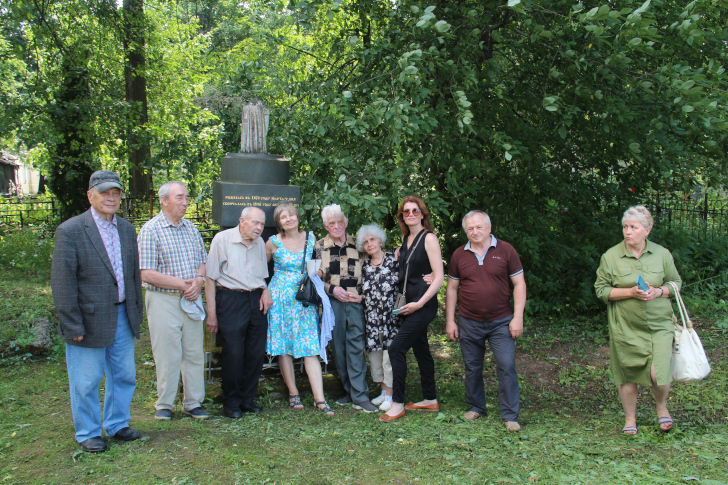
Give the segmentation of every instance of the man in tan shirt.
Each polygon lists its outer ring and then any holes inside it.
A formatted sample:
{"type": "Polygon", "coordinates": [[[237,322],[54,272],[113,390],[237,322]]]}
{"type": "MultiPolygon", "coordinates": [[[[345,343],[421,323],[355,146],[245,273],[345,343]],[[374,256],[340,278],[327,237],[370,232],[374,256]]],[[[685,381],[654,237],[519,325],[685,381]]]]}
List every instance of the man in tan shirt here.
{"type": "Polygon", "coordinates": [[[224,414],[231,418],[240,418],[243,413],[258,413],[262,409],[253,403],[264,362],[268,323],[266,313],[272,305],[272,300],[265,281],[269,274],[266,259],[265,245],[260,236],[264,228],[265,214],[259,208],[247,207],[242,212],[238,226],[218,233],[212,241],[208,258],[205,290],[208,310],[207,327],[213,333],[219,333],[222,349],[222,393],[224,414]]]}

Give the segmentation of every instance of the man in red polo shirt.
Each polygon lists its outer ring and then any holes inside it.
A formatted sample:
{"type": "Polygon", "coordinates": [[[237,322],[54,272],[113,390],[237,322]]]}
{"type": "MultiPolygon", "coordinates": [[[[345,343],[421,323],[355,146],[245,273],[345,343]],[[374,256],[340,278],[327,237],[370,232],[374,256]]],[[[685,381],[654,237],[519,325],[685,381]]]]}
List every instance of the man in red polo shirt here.
{"type": "Polygon", "coordinates": [[[486,339],[490,345],[496,360],[499,383],[499,407],[507,428],[512,431],[519,431],[520,393],[515,358],[515,340],[523,331],[523,317],[527,293],[522,264],[516,251],[509,243],[497,240],[491,233],[490,217],[482,211],[470,211],[463,219],[462,224],[469,242],[455,250],[450,261],[446,298],[446,331],[451,340],[459,339],[466,372],[465,387],[467,405],[472,409],[464,414],[465,419],[472,420],[486,414],[485,392],[482,372],[486,339]],[[455,321],[455,311],[458,299],[458,289],[460,298],[459,313],[459,328],[455,321]],[[512,283],[514,308],[510,304],[510,287],[512,283]]]}

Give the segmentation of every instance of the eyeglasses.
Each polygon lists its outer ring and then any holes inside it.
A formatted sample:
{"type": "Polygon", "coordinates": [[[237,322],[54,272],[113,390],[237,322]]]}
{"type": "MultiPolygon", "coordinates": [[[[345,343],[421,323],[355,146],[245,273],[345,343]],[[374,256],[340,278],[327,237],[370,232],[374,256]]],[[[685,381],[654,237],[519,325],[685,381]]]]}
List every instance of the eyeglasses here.
{"type": "Polygon", "coordinates": [[[407,209],[403,210],[402,214],[405,216],[409,216],[411,214],[417,215],[422,213],[421,209],[417,208],[413,209],[407,209]]]}

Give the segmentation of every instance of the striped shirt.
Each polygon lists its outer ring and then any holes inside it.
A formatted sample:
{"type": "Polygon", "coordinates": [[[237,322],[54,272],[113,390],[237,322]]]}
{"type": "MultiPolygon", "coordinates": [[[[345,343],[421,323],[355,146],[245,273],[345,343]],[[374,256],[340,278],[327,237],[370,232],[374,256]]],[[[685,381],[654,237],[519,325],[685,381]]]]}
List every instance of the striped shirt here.
{"type": "Polygon", "coordinates": [[[110,222],[98,214],[95,209],[91,206],[91,214],[98,229],[106,251],[111,263],[118,286],[118,301],[122,302],[126,299],[125,290],[125,284],[121,252],[120,239],[117,224],[117,220],[115,214],[110,222]]]}
{"type": "MultiPolygon", "coordinates": [[[[176,228],[162,211],[143,226],[138,235],[138,244],[141,270],[154,270],[163,274],[181,278],[185,280],[196,278],[199,265],[206,262],[207,257],[202,238],[199,232],[192,223],[182,218],[176,228]]],[[[170,293],[178,293],[180,291],[156,287],[148,283],[143,283],[144,287],[149,290],[170,293]]]]}

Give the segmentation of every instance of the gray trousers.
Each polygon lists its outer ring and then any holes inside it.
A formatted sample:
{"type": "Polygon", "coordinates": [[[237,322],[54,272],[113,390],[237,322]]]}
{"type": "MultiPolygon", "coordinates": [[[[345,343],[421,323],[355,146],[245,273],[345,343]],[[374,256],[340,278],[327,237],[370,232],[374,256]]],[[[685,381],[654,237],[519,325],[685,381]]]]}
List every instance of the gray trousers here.
{"type": "Polygon", "coordinates": [[[330,300],[335,318],[335,324],[332,334],[332,338],[335,362],[338,373],[345,390],[355,404],[369,401],[368,388],[366,381],[366,373],[367,367],[365,353],[366,338],[362,304],[356,303],[343,303],[331,296],[330,300]]]}
{"type": "Polygon", "coordinates": [[[513,317],[512,315],[504,318],[488,322],[480,322],[459,316],[459,332],[461,349],[466,373],[465,384],[466,403],[471,406],[471,410],[482,414],[486,414],[486,406],[483,375],[483,370],[486,339],[489,343],[495,357],[499,384],[498,394],[501,416],[504,421],[518,421],[520,409],[520,391],[515,359],[515,340],[510,336],[509,324],[513,317]]]}

